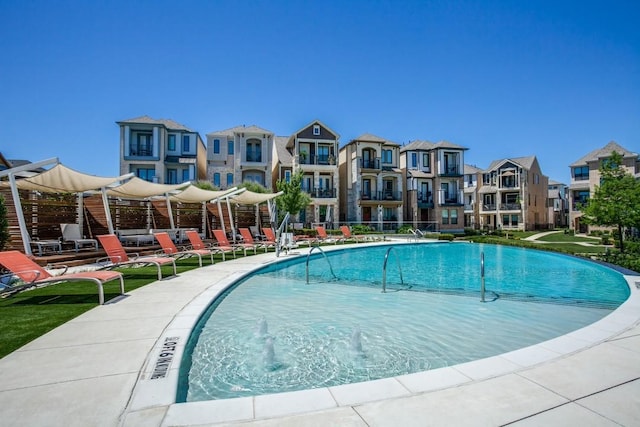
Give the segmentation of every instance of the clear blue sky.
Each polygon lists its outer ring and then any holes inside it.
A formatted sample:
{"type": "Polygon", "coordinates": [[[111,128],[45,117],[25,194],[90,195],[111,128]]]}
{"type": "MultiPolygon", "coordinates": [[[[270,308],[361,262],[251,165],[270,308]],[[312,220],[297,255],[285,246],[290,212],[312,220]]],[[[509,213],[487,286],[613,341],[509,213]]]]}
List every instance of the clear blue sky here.
{"type": "Polygon", "coordinates": [[[339,133],[343,144],[366,131],[402,144],[417,139],[434,141],[445,140],[467,147],[465,162],[485,169],[493,159],[536,155],[546,176],[569,183],[569,164],[613,139],[628,149],[640,152],[640,2],[636,1],[307,1],[58,1],[0,0],[0,150],[8,159],[40,160],[57,156],[65,165],[87,173],[112,177],[119,172],[119,128],[114,122],[144,115],[175,120],[199,132],[204,140],[206,133],[239,125],[257,125],[286,136],[317,118],[339,133]]]}

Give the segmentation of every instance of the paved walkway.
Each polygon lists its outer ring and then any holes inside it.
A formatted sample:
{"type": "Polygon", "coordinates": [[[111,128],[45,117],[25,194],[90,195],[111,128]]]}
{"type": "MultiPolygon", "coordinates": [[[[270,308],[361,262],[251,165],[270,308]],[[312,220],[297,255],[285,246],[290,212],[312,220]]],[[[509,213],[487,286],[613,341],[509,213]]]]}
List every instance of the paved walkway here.
{"type": "Polygon", "coordinates": [[[636,286],[640,277],[625,276],[631,288],[631,297],[622,307],[594,325],[529,348],[477,361],[421,373],[365,383],[274,395],[218,401],[174,404],[175,387],[170,384],[175,379],[181,347],[198,315],[216,293],[247,272],[275,259],[274,253],[269,253],[207,266],[140,288],[117,300],[95,308],[32,342],[0,360],[0,426],[157,426],[194,425],[318,426],[333,425],[347,426],[502,425],[638,425],[640,421],[640,293],[636,286]],[[159,357],[171,353],[173,360],[161,379],[151,379],[164,364],[159,362],[159,357]],[[167,338],[180,342],[176,349],[167,344],[167,338]]]}

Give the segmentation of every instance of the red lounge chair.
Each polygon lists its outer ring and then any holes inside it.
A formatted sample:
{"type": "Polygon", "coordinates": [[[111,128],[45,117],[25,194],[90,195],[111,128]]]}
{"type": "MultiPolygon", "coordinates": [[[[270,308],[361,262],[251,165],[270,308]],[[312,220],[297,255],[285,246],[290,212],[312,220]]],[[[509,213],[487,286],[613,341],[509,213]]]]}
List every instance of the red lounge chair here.
{"type": "Polygon", "coordinates": [[[214,236],[218,244],[217,248],[218,247],[222,249],[223,247],[227,251],[233,252],[235,259],[235,251],[243,250],[246,257],[246,251],[250,248],[254,248],[254,254],[256,250],[255,246],[246,244],[231,244],[222,230],[218,229],[213,231],[214,236]]]}
{"type": "Polygon", "coordinates": [[[0,252],[0,264],[17,276],[25,283],[23,285],[12,287],[7,286],[0,291],[3,296],[9,296],[22,290],[43,285],[71,281],[92,281],[98,286],[99,303],[104,305],[104,295],[103,284],[113,280],[119,279],[120,283],[120,292],[124,295],[124,281],[121,273],[113,271],[91,271],[76,273],[65,274],[66,270],[60,275],[54,276],[22,253],[17,251],[8,251],[4,252],[0,252]]]}
{"type": "Polygon", "coordinates": [[[171,263],[173,267],[173,276],[177,275],[175,260],[171,257],[155,256],[138,256],[138,254],[132,254],[129,256],[125,251],[117,236],[113,234],[109,234],[107,235],[98,235],[98,239],[105,250],[111,263],[108,267],[120,267],[120,266],[140,264],[155,265],[158,273],[158,280],[162,280],[162,275],[161,266],[171,263]]]}
{"type": "Polygon", "coordinates": [[[337,237],[329,236],[326,231],[326,229],[322,226],[316,226],[315,228],[320,242],[337,244],[339,241],[344,240],[337,237]]]}
{"type": "Polygon", "coordinates": [[[171,256],[177,259],[185,257],[197,256],[199,260],[199,266],[202,267],[202,256],[210,256],[212,265],[214,262],[213,253],[209,250],[204,249],[202,250],[192,249],[194,250],[187,250],[179,251],[172,240],[167,232],[157,232],[159,233],[154,233],[154,235],[158,241],[163,250],[166,255],[171,256]]]}
{"type": "Polygon", "coordinates": [[[205,244],[200,237],[197,231],[186,231],[186,235],[191,245],[192,249],[197,250],[207,250],[214,254],[218,253],[222,254],[223,261],[227,260],[225,254],[232,251],[235,259],[235,253],[234,248],[230,247],[229,248],[205,244]]]}
{"type": "Polygon", "coordinates": [[[263,228],[262,231],[264,234],[266,238],[264,242],[272,244],[275,246],[277,245],[275,234],[271,228],[263,228]]]}
{"type": "Polygon", "coordinates": [[[244,242],[247,244],[253,245],[257,248],[258,247],[263,247],[267,253],[269,247],[275,248],[275,242],[265,241],[256,242],[253,238],[252,234],[248,228],[240,228],[239,230],[244,242]]]}
{"type": "Polygon", "coordinates": [[[344,239],[347,240],[353,240],[356,242],[362,241],[363,243],[366,239],[367,238],[365,236],[355,235],[352,234],[349,227],[347,226],[340,226],[340,228],[343,234],[344,239]]]}

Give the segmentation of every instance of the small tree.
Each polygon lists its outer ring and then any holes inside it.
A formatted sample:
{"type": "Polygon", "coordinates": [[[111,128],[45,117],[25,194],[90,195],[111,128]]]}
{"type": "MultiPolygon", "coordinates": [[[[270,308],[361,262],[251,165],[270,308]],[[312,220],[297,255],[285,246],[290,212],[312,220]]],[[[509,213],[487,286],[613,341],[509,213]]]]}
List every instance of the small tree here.
{"type": "Polygon", "coordinates": [[[279,222],[281,222],[287,212],[295,216],[311,202],[311,198],[306,192],[302,191],[302,186],[303,172],[300,168],[296,173],[292,174],[290,181],[280,180],[277,181],[276,186],[277,190],[283,192],[283,194],[276,198],[276,202],[279,214],[279,222]]]}
{"type": "Polygon", "coordinates": [[[0,250],[3,250],[10,237],[8,229],[8,224],[7,211],[4,197],[0,193],[0,250]]]}
{"type": "Polygon", "coordinates": [[[601,185],[596,187],[594,196],[588,200],[583,210],[585,223],[594,225],[616,227],[620,242],[620,251],[624,253],[624,228],[629,227],[636,227],[640,225],[640,182],[622,168],[622,156],[614,151],[610,158],[603,161],[599,169],[601,176],[601,185]]]}

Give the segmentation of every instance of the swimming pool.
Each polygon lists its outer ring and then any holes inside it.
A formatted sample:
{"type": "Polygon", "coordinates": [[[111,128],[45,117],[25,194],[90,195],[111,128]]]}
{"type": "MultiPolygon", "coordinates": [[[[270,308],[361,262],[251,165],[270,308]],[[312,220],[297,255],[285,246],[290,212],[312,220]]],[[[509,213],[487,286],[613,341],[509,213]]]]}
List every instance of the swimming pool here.
{"type": "Polygon", "coordinates": [[[380,293],[381,267],[389,246],[366,247],[313,255],[309,264],[310,285],[305,282],[305,258],[285,261],[266,267],[235,285],[215,301],[195,329],[182,362],[178,401],[208,400],[313,388],[363,381],[448,366],[513,350],[565,334],[602,318],[627,298],[629,289],[621,275],[601,266],[571,257],[517,248],[468,244],[419,244],[393,246],[387,267],[387,294],[380,293]],[[479,261],[481,252],[485,253],[486,288],[488,304],[479,302],[479,261]]]}

